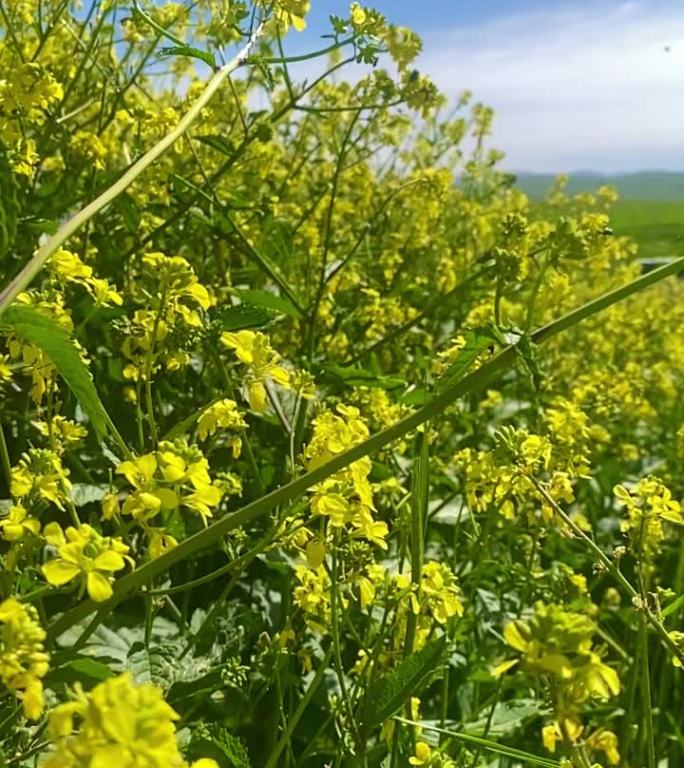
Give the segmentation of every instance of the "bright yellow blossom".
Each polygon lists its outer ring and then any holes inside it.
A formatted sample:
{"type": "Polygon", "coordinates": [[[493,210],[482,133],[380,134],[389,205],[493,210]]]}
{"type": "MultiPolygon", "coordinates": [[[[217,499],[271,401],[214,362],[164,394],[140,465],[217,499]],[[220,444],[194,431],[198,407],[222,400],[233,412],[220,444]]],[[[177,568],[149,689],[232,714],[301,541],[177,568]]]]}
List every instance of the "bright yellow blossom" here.
{"type": "MultiPolygon", "coordinates": [[[[215,433],[220,429],[225,429],[233,431],[238,431],[245,428],[247,424],[238,410],[237,404],[232,399],[222,399],[208,407],[200,416],[198,422],[198,436],[200,440],[204,440],[215,433]]],[[[234,437],[230,441],[235,459],[239,456],[241,443],[239,437],[234,437]]]]}
{"type": "Polygon", "coordinates": [[[223,345],[233,350],[240,361],[248,366],[247,382],[248,400],[251,408],[256,411],[264,411],[267,405],[266,380],[270,378],[278,384],[286,388],[290,387],[290,377],[288,371],[279,364],[280,357],[271,347],[268,339],[263,333],[246,330],[235,332],[225,332],[221,334],[220,340],[223,345]]]}
{"type": "Polygon", "coordinates": [[[57,556],[47,561],[42,567],[43,574],[48,583],[54,586],[61,586],[79,578],[81,592],[86,591],[92,600],[99,602],[109,599],[112,594],[111,583],[115,572],[124,568],[127,561],[134,562],[126,555],[130,548],[117,538],[103,537],[88,524],[82,524],[77,528],[69,526],[64,533],[58,523],[49,523],[45,528],[43,534],[47,543],[56,549],[57,556]]]}
{"type": "MultiPolygon", "coordinates": [[[[43,768],[187,768],[177,745],[175,721],[180,717],[164,700],[161,690],[149,682],[136,685],[128,672],[99,684],[87,693],[77,686],[70,701],[56,706],[50,714],[48,731],[52,747],[43,768]]],[[[219,768],[213,760],[203,759],[193,764],[193,768],[219,768]]]]}
{"type": "Polygon", "coordinates": [[[40,449],[31,449],[23,455],[17,465],[11,469],[11,493],[14,498],[22,500],[22,503],[38,501],[46,501],[52,503],[62,510],[71,490],[71,484],[68,478],[69,471],[63,467],[59,456],[50,450],[40,449]]]}
{"type": "Polygon", "coordinates": [[[20,541],[27,533],[36,536],[40,531],[40,522],[36,519],[30,517],[26,509],[20,505],[13,505],[6,517],[0,520],[0,529],[2,537],[5,541],[12,542],[20,541]]]}
{"type": "Polygon", "coordinates": [[[31,719],[39,718],[43,710],[43,690],[41,679],[48,672],[49,656],[44,650],[43,643],[46,635],[39,622],[35,606],[22,604],[12,597],[0,603],[0,680],[6,688],[14,692],[20,697],[25,716],[31,719]]]}

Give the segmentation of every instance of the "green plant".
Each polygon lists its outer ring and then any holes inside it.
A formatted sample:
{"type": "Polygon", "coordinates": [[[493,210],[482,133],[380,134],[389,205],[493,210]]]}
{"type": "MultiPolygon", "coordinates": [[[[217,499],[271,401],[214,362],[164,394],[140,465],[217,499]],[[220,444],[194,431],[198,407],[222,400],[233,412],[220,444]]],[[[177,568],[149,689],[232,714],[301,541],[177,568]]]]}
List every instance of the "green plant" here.
{"type": "Polygon", "coordinates": [[[307,0],[145,4],[95,1],[78,13],[67,0],[0,2],[4,25],[0,48],[0,246],[3,252],[0,460],[3,474],[0,741],[7,765],[132,766],[485,765],[495,756],[515,764],[677,763],[684,747],[676,716],[682,697],[684,557],[681,553],[682,384],[681,283],[668,279],[684,269],[683,257],[641,276],[634,245],[609,229],[610,190],[568,198],[559,182],[543,209],[531,205],[486,146],[493,112],[464,94],[454,115],[429,80],[410,68],[421,47],[417,36],[356,3],[331,22],[329,41],[309,55],[287,56],[285,32],[305,28],[307,0]],[[327,62],[321,76],[300,85],[293,67],[312,58],[327,62]],[[354,84],[333,76],[354,60],[369,70],[354,84]]]}

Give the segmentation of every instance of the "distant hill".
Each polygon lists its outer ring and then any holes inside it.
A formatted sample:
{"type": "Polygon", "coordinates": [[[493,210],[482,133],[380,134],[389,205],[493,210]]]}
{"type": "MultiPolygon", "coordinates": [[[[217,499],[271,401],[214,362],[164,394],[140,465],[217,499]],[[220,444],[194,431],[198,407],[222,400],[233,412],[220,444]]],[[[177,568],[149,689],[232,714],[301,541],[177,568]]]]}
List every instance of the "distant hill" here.
{"type": "MultiPolygon", "coordinates": [[[[647,171],[624,174],[604,174],[588,171],[578,171],[570,174],[567,191],[572,194],[595,191],[601,185],[610,185],[617,189],[621,198],[625,200],[654,200],[667,201],[684,200],[684,172],[647,171]]],[[[553,174],[541,174],[517,172],[518,186],[532,199],[543,199],[556,178],[553,174]]]]}

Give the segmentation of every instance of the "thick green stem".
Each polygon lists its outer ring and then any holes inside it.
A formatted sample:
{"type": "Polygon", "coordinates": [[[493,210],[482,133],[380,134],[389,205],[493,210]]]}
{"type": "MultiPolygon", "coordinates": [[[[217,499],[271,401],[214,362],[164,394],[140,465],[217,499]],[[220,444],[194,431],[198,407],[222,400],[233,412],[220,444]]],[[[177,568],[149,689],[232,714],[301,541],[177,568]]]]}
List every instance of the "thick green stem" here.
{"type": "MultiPolygon", "coordinates": [[[[387,446],[443,412],[448,406],[465,395],[481,389],[497,376],[514,365],[517,358],[516,345],[509,345],[476,370],[460,379],[422,407],[394,424],[331,459],[330,461],[247,505],[181,542],[174,548],[116,581],[112,598],[105,604],[108,610],[128,595],[177,563],[212,545],[227,533],[240,527],[299,497],[312,487],[354,462],[387,446]]],[[[535,343],[541,343],[591,317],[606,308],[684,269],[684,256],[590,302],[535,331],[529,339],[535,343]]],[[[98,608],[90,599],[63,614],[48,630],[49,637],[53,639],[98,608]]],[[[677,647],[660,624],[670,650],[677,647]]],[[[684,656],[680,650],[676,649],[677,657],[684,656]]]]}

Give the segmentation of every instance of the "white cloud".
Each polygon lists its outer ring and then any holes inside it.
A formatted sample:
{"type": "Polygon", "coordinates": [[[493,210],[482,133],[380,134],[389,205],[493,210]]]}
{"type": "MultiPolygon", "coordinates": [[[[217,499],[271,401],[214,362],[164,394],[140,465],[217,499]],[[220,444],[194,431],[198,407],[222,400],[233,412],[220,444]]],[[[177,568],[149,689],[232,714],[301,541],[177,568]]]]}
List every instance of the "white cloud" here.
{"type": "Polygon", "coordinates": [[[583,8],[568,8],[541,1],[537,11],[502,17],[479,25],[424,35],[425,49],[419,64],[453,98],[466,88],[472,90],[476,99],[495,107],[496,113],[493,144],[507,153],[505,166],[512,169],[553,172],[589,168],[610,172],[648,168],[684,169],[684,4],[679,8],[634,1],[608,4],[585,3],[583,8]]]}

